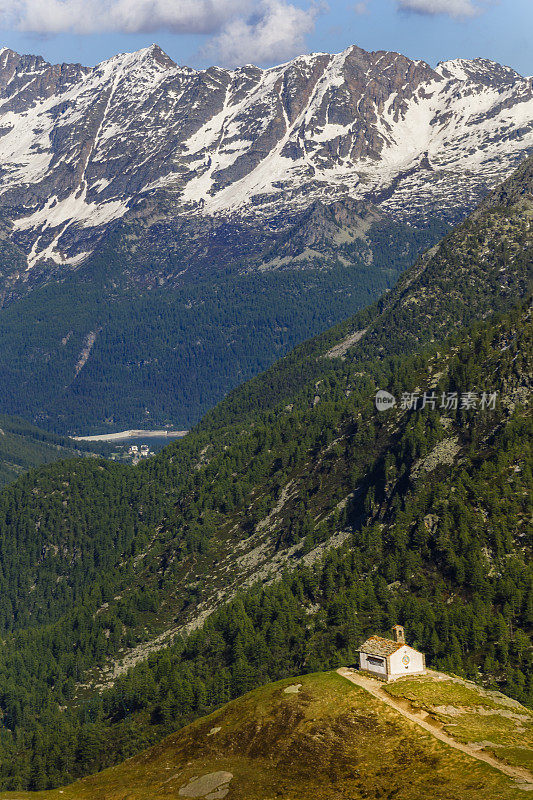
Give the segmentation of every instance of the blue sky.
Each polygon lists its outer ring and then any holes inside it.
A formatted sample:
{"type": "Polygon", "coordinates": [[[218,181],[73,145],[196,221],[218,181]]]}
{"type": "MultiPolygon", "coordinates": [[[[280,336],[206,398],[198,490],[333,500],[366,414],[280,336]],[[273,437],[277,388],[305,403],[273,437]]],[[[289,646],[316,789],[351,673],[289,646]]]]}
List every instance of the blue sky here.
{"type": "Polygon", "coordinates": [[[266,66],[284,61],[300,53],[318,51],[337,52],[353,44],[372,50],[395,50],[430,63],[457,57],[469,58],[481,56],[509,65],[526,75],[533,75],[533,0],[328,0],[162,0],[0,0],[0,43],[20,52],[41,54],[51,62],[76,61],[92,65],[118,52],[135,50],[156,42],[178,63],[201,67],[215,63],[232,66],[251,62],[266,66]]]}

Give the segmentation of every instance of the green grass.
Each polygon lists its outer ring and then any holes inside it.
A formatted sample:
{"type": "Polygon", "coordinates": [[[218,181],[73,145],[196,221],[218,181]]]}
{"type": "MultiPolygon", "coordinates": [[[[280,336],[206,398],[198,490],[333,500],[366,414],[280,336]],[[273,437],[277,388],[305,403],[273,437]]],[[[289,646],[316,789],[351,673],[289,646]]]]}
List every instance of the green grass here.
{"type": "Polygon", "coordinates": [[[524,766],[533,772],[533,749],[531,747],[499,747],[494,750],[495,755],[504,760],[508,763],[515,766],[524,766]]]}
{"type": "Polygon", "coordinates": [[[321,673],[278,682],[256,690],[170,736],[154,747],[120,765],[59,790],[35,793],[16,792],[0,794],[0,798],[24,800],[158,800],[180,798],[179,791],[193,777],[220,771],[233,773],[227,800],[302,800],[309,798],[324,800],[393,798],[397,800],[510,800],[524,796],[513,781],[490,767],[449,748],[364,691],[334,673],[321,673]],[[297,694],[287,694],[284,689],[295,682],[303,684],[297,694]]]}
{"type": "Polygon", "coordinates": [[[413,703],[423,707],[427,705],[438,706],[473,707],[482,707],[490,709],[498,707],[493,697],[482,695],[476,687],[467,685],[463,682],[447,681],[437,681],[429,677],[420,677],[415,680],[411,679],[405,679],[386,686],[386,690],[392,697],[399,697],[411,700],[413,703]]]}
{"type": "Polygon", "coordinates": [[[513,765],[531,769],[533,748],[533,714],[530,710],[495,693],[487,694],[480,687],[460,681],[438,681],[428,678],[404,679],[385,687],[387,692],[394,697],[407,700],[415,707],[424,709],[443,723],[445,732],[464,743],[485,743],[484,750],[513,765]]]}

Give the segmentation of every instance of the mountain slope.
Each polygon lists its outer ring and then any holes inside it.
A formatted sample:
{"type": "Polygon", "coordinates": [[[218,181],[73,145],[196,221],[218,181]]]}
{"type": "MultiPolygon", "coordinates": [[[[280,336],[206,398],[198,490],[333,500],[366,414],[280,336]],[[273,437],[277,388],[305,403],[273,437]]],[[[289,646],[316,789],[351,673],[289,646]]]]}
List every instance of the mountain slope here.
{"type": "Polygon", "coordinates": [[[480,60],[447,62],[435,68],[392,52],[368,53],[355,46],[338,55],[314,54],[265,71],[249,66],[233,71],[214,68],[200,72],[174,64],[156,45],[137,53],[117,56],[91,69],[75,65],[53,66],[34,56],[21,56],[6,49],[0,52],[0,211],[2,218],[0,348],[5,386],[0,411],[20,415],[59,433],[88,433],[144,426],[189,428],[234,387],[265,369],[297,344],[356,312],[392,287],[401,273],[510,172],[533,146],[532,81],[496,63],[480,60]]]}
{"type": "Polygon", "coordinates": [[[438,668],[475,677],[482,665],[484,680],[525,701],[531,697],[529,639],[532,589],[529,502],[531,495],[531,313],[526,301],[530,262],[530,164],[526,164],[503,188],[510,205],[493,201],[414,267],[385,301],[297,349],[265,374],[235,392],[186,437],[136,469],[90,461],[67,461],[26,476],[0,494],[1,622],[5,635],[0,661],[4,731],[0,751],[0,777],[7,788],[46,788],[116,763],[173,729],[268,680],[351,663],[361,635],[407,620],[414,642],[438,668]],[[380,387],[398,396],[436,392],[435,408],[376,410],[373,399],[380,387]],[[440,395],[454,392],[496,395],[493,407],[440,409],[440,395]]]}
{"type": "Polygon", "coordinates": [[[0,486],[6,485],[28,469],[69,457],[99,453],[103,454],[106,450],[105,445],[100,447],[93,447],[74,442],[73,440],[51,434],[27,423],[21,419],[0,415],[0,486]]]}
{"type": "Polygon", "coordinates": [[[438,246],[430,249],[400,278],[394,289],[375,304],[323,334],[297,348],[265,373],[236,390],[202,421],[202,426],[216,427],[244,418],[248,406],[269,410],[278,405],[280,394],[287,402],[306,380],[323,377],[334,369],[336,348],[342,358],[355,362],[362,369],[376,359],[385,363],[391,358],[412,353],[431,342],[443,338],[464,326],[509,308],[520,298],[530,294],[533,278],[533,157],[529,157],[510,178],[486,198],[476,211],[444,238],[438,246]]]}
{"type": "MultiPolygon", "coordinates": [[[[37,797],[47,800],[59,798],[115,800],[127,794],[130,798],[206,797],[211,800],[228,795],[237,800],[265,800],[277,795],[297,800],[311,796],[326,800],[348,796],[355,799],[392,796],[405,800],[421,797],[437,800],[459,800],[491,797],[506,800],[522,797],[526,784],[510,778],[468,756],[447,747],[374,697],[333,672],[292,678],[252,692],[165,739],[159,745],[114,768],[55,792],[38,793],[37,797]]],[[[456,682],[450,695],[459,701],[468,693],[482,707],[499,707],[472,684],[468,687],[456,682]]],[[[438,705],[443,683],[435,678],[425,680],[425,699],[438,705]]],[[[512,711],[531,727],[531,713],[516,703],[512,711]]],[[[17,792],[19,800],[36,795],[17,792]]],[[[507,731],[503,717],[499,717],[502,731],[507,731]]],[[[402,690],[403,680],[392,688],[402,690]]],[[[6,799],[15,795],[1,794],[6,799]]]]}
{"type": "MultiPolygon", "coordinates": [[[[36,289],[0,310],[0,367],[4,380],[0,408],[62,433],[86,435],[138,427],[162,428],[179,422],[179,429],[188,429],[233,387],[265,369],[293,345],[348,316],[393,286],[399,274],[447,229],[438,223],[417,230],[374,214],[372,232],[359,239],[352,238],[359,215],[357,209],[341,203],[337,217],[347,210],[348,220],[335,222],[335,214],[323,208],[311,210],[312,224],[304,218],[309,234],[296,223],[290,230],[291,252],[288,257],[286,235],[266,238],[248,230],[243,251],[231,254],[233,240],[213,235],[212,246],[190,279],[183,275],[184,262],[168,253],[169,243],[164,232],[154,240],[161,251],[152,259],[149,243],[141,242],[133,257],[122,250],[118,234],[96,255],[71,275],[36,289]],[[248,268],[263,253],[270,268],[248,268]],[[273,262],[294,259],[289,268],[275,266],[273,262]],[[232,262],[224,264],[224,247],[229,248],[232,262]],[[161,261],[166,278],[159,280],[161,261]],[[224,245],[214,247],[220,237],[224,245]]],[[[184,251],[192,248],[190,237],[171,232],[184,251]]]]}

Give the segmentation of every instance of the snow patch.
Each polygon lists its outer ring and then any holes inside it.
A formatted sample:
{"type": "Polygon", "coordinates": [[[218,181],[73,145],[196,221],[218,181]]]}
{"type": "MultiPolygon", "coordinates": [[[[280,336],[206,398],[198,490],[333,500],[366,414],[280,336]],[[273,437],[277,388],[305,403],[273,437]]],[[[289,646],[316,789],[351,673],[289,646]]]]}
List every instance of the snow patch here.
{"type": "Polygon", "coordinates": [[[108,223],[123,216],[129,207],[123,200],[112,200],[104,203],[86,202],[84,194],[75,193],[62,200],[54,203],[54,198],[48,201],[44,207],[35,211],[30,215],[14,220],[14,226],[16,230],[26,230],[36,228],[44,230],[61,226],[65,222],[82,224],[86,227],[97,227],[108,223]]]}

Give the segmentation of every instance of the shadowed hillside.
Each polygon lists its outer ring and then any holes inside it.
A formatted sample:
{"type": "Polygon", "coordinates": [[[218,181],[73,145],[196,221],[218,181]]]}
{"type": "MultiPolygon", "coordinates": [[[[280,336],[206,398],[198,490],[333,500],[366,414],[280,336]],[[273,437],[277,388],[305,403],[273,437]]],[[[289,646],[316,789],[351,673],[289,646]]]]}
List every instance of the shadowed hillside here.
{"type": "Polygon", "coordinates": [[[71,439],[45,431],[18,418],[0,414],[0,487],[15,479],[30,468],[74,456],[104,454],[110,449],[105,444],[92,446],[88,444],[77,443],[71,439]]]}

